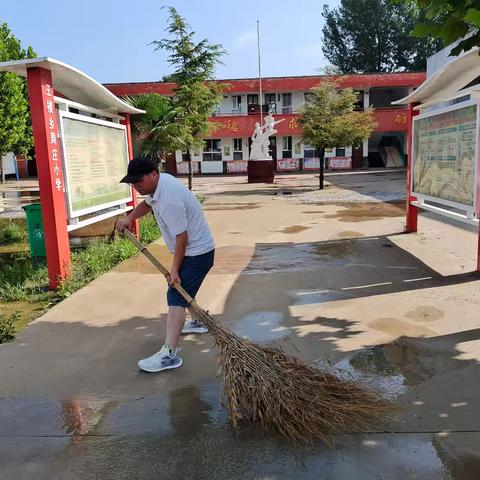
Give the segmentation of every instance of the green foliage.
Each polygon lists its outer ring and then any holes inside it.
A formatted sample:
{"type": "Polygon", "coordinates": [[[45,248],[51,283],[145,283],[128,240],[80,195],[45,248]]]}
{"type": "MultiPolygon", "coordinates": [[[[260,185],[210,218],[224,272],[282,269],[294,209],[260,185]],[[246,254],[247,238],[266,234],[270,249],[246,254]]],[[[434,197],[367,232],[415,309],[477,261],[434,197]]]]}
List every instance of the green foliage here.
{"type": "Polygon", "coordinates": [[[343,74],[353,73],[407,71],[417,71],[426,69],[426,58],[441,48],[441,43],[428,38],[414,38],[410,34],[416,22],[425,17],[425,13],[414,5],[388,0],[341,0],[341,5],[337,8],[330,8],[324,4],[323,15],[326,24],[323,28],[323,51],[327,59],[343,74]]]}
{"type": "MultiPolygon", "coordinates": [[[[182,142],[186,151],[190,154],[191,150],[203,147],[203,138],[207,136],[215,126],[209,119],[215,106],[219,104],[224,86],[212,81],[214,77],[215,69],[225,51],[220,44],[210,44],[206,38],[197,43],[193,40],[195,33],[173,7],[168,7],[169,15],[169,25],[166,31],[171,37],[152,42],[156,50],[162,50],[170,52],[168,60],[174,69],[173,73],[167,76],[169,82],[176,82],[175,95],[172,101],[176,112],[176,119],[181,132],[182,142]]],[[[189,186],[191,189],[192,177],[190,173],[189,178],[189,186]]]]}
{"type": "Polygon", "coordinates": [[[15,337],[15,324],[19,318],[19,314],[20,313],[16,312],[12,314],[4,314],[0,313],[0,344],[13,340],[15,337]]]}
{"type": "MultiPolygon", "coordinates": [[[[0,73],[0,117],[2,120],[0,123],[0,155],[12,151],[15,153],[25,153],[32,147],[33,143],[27,91],[25,79],[13,73],[0,73]]],[[[23,49],[20,42],[12,33],[6,23],[0,23],[0,61],[18,60],[28,58],[32,58],[36,56],[31,47],[23,49]]]]}
{"type": "Polygon", "coordinates": [[[161,236],[161,233],[158,226],[154,215],[150,213],[143,217],[140,222],[140,240],[143,244],[147,244],[152,242],[161,236]]]}
{"type": "Polygon", "coordinates": [[[339,145],[351,146],[359,146],[364,139],[368,138],[376,125],[372,110],[362,111],[354,111],[359,94],[348,88],[339,90],[337,82],[331,79],[325,79],[321,84],[310,91],[312,95],[302,109],[300,121],[303,129],[303,138],[305,143],[315,146],[318,151],[322,152],[326,148],[332,148],[339,145]]]}
{"type": "Polygon", "coordinates": [[[3,254],[0,258],[0,300],[10,302],[28,300],[43,294],[48,286],[48,274],[45,266],[41,266],[36,268],[27,252],[22,254],[13,254],[7,255],[3,254]]]}
{"type": "Polygon", "coordinates": [[[133,106],[139,109],[145,110],[145,114],[136,115],[132,117],[132,130],[135,135],[142,140],[141,151],[142,155],[147,156],[158,161],[164,160],[166,156],[178,149],[184,150],[185,146],[183,141],[185,134],[183,127],[178,121],[178,108],[176,108],[171,98],[156,94],[141,94],[141,95],[130,97],[124,99],[133,106]]]}
{"type": "Polygon", "coordinates": [[[463,51],[467,51],[476,46],[480,46],[480,2],[477,0],[404,0],[405,3],[424,9],[427,12],[425,18],[418,21],[413,31],[413,35],[422,38],[434,38],[441,39],[445,46],[460,40],[457,46],[451,50],[451,55],[458,55],[463,51]]]}
{"type": "Polygon", "coordinates": [[[0,225],[0,245],[5,245],[22,242],[27,240],[27,232],[25,227],[20,225],[16,222],[12,221],[9,221],[4,224],[0,225]]]}

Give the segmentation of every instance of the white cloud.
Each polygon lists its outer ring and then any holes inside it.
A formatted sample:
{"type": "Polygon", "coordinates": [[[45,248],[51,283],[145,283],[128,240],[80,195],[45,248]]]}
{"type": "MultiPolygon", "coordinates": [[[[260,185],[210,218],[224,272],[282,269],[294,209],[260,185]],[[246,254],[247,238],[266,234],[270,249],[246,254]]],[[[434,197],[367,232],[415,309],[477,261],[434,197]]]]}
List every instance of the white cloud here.
{"type": "Polygon", "coordinates": [[[243,49],[249,46],[254,44],[257,38],[257,34],[256,31],[250,30],[251,31],[247,31],[243,32],[236,37],[234,38],[233,43],[234,48],[239,49],[243,49]]]}

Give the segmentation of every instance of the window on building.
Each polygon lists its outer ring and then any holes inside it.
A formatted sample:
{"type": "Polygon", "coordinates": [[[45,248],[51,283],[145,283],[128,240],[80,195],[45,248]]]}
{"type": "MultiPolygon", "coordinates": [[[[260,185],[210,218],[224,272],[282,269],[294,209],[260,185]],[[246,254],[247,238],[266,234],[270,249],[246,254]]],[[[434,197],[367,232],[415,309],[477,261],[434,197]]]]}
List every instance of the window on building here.
{"type": "Polygon", "coordinates": [[[293,137],[289,136],[287,137],[283,137],[283,145],[282,158],[292,158],[292,138],[293,137]]]}
{"type": "Polygon", "coordinates": [[[187,162],[188,160],[188,152],[184,151],[182,153],[182,162],[187,162]]]}
{"type": "Polygon", "coordinates": [[[241,111],[242,97],[241,95],[233,95],[232,98],[232,110],[235,111],[241,111]]]}
{"type": "Polygon", "coordinates": [[[273,114],[276,114],[276,97],[275,93],[269,93],[265,94],[265,100],[266,112],[273,114]]]}
{"type": "Polygon", "coordinates": [[[259,101],[258,94],[248,94],[247,97],[247,104],[250,105],[258,105],[259,103],[259,101]]]}
{"type": "Polygon", "coordinates": [[[335,152],[337,157],[341,156],[345,156],[346,150],[344,147],[337,147],[335,152]]]}
{"type": "Polygon", "coordinates": [[[304,158],[317,158],[319,157],[318,152],[315,147],[314,147],[310,145],[304,144],[304,158]]]}
{"type": "Polygon", "coordinates": [[[282,114],[287,114],[292,113],[292,94],[290,93],[283,93],[282,96],[282,114]]]}
{"type": "Polygon", "coordinates": [[[205,145],[203,151],[203,161],[222,161],[221,144],[221,139],[209,139],[205,141],[205,145]]]}
{"type": "Polygon", "coordinates": [[[234,138],[233,141],[233,160],[243,160],[242,138],[234,138]]]}

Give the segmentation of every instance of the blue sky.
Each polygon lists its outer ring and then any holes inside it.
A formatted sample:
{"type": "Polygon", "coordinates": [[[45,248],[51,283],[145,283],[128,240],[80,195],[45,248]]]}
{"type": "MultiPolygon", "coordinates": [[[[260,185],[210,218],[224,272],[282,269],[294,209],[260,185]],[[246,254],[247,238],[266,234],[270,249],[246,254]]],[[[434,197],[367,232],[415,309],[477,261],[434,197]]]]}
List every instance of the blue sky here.
{"type": "Polygon", "coordinates": [[[1,0],[0,21],[6,21],[23,46],[31,45],[39,56],[49,56],[65,62],[83,71],[102,83],[158,80],[171,71],[164,52],[154,52],[150,42],[164,38],[168,13],[160,7],[171,4],[185,17],[197,35],[196,39],[208,38],[211,43],[222,43],[228,54],[223,59],[224,64],[217,68],[217,78],[237,78],[257,76],[256,31],[256,19],[260,21],[261,36],[262,76],[275,76],[316,74],[326,63],[321,50],[322,8],[323,2],[336,7],[340,0],[244,0],[240,1],[224,0],[39,0],[1,0]]]}

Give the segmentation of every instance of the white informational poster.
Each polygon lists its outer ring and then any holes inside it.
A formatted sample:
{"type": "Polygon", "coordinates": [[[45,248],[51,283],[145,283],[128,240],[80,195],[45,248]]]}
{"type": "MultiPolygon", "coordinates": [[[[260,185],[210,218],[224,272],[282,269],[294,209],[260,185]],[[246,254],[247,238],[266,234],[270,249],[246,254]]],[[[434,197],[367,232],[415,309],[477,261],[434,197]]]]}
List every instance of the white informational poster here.
{"type": "Polygon", "coordinates": [[[228,161],[226,162],[227,166],[227,173],[247,173],[248,163],[245,159],[245,161],[241,160],[236,160],[238,161],[228,161]]]}
{"type": "Polygon", "coordinates": [[[16,159],[15,155],[11,152],[10,152],[2,156],[2,171],[3,175],[9,175],[16,174],[16,159]]]}
{"type": "MultiPolygon", "coordinates": [[[[188,170],[188,162],[181,162],[176,164],[177,170],[177,174],[184,175],[188,175],[189,171],[188,170]]],[[[193,174],[198,174],[200,170],[199,169],[199,162],[197,161],[191,161],[192,169],[193,174]]]]}
{"type": "Polygon", "coordinates": [[[131,189],[127,184],[119,183],[120,179],[126,174],[128,163],[128,153],[126,131],[125,126],[80,115],[61,111],[60,113],[64,168],[69,214],[70,219],[114,206],[127,203],[131,200],[131,189]]]}
{"type": "Polygon", "coordinates": [[[202,161],[201,164],[201,172],[202,174],[215,173],[223,173],[223,161],[202,161]]]}
{"type": "Polygon", "coordinates": [[[350,170],[352,167],[352,159],[349,157],[344,156],[346,157],[333,157],[329,159],[329,169],[332,170],[350,170]]]}
{"type": "Polygon", "coordinates": [[[319,158],[305,158],[303,162],[303,170],[319,170],[320,166],[320,162],[319,158]]]}
{"type": "Polygon", "coordinates": [[[465,207],[473,208],[475,204],[475,174],[476,170],[478,126],[477,121],[477,105],[473,103],[462,107],[456,106],[447,108],[440,112],[434,112],[430,114],[420,115],[414,119],[413,132],[413,161],[412,178],[413,192],[434,199],[439,203],[446,202],[465,207]]]}
{"type": "Polygon", "coordinates": [[[278,159],[277,162],[277,170],[280,171],[295,171],[299,170],[299,159],[278,159]]]}

